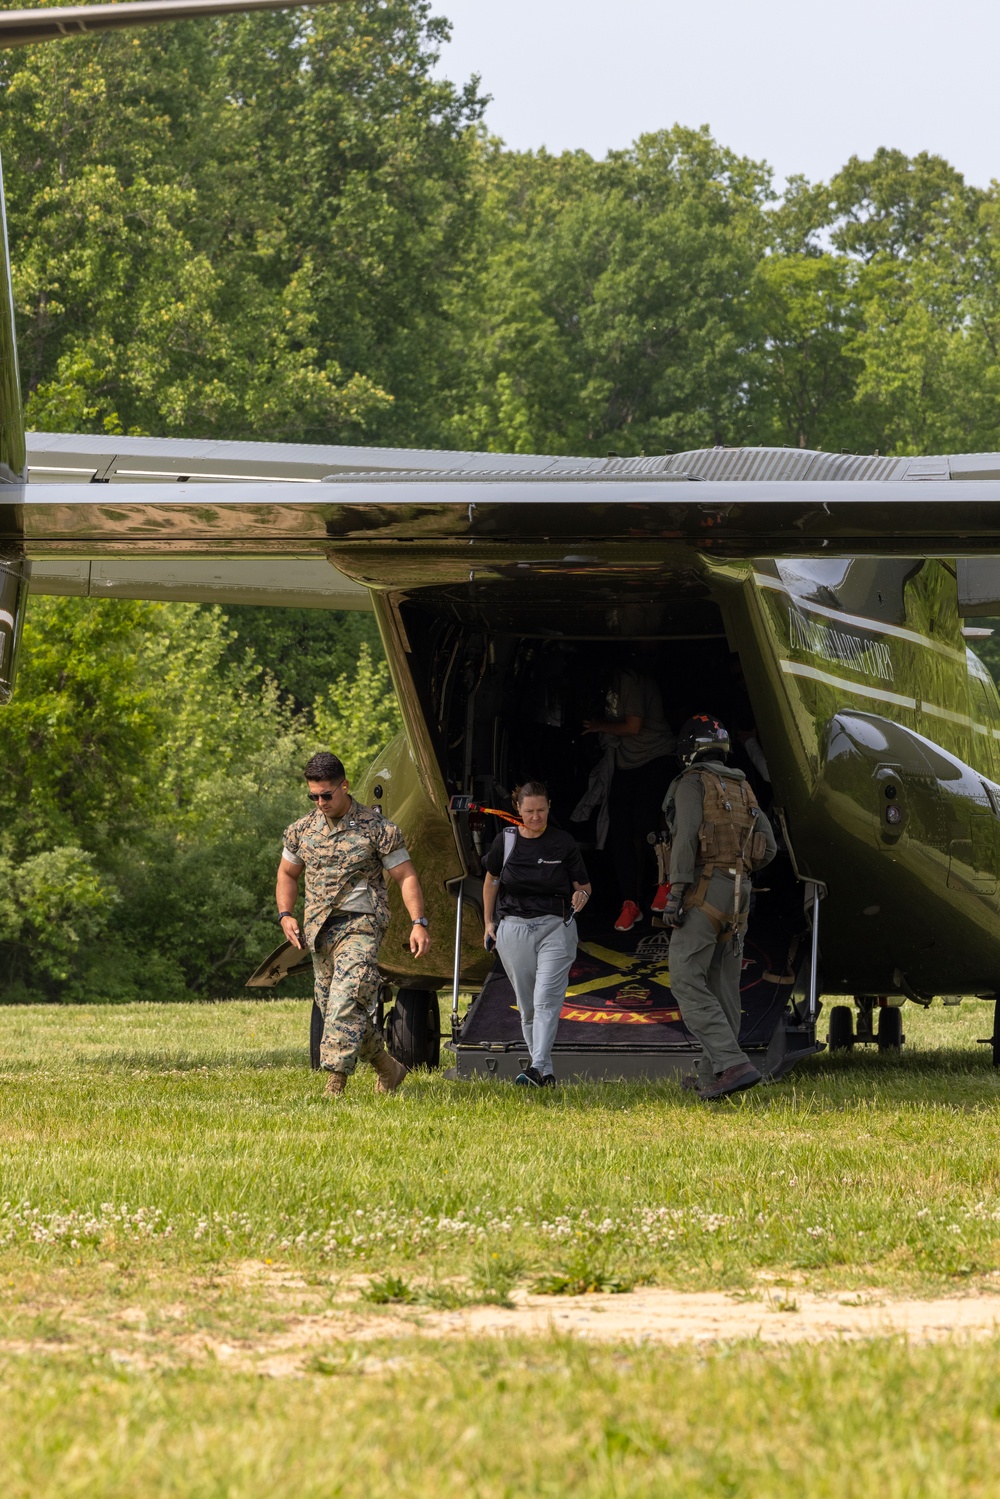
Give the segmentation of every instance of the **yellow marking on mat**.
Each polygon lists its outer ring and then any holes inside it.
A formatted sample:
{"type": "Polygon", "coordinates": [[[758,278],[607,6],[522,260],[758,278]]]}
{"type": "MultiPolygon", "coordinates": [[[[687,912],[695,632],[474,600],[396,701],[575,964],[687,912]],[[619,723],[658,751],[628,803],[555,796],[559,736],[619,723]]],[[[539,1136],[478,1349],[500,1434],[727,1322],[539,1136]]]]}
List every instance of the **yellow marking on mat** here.
{"type": "Polygon", "coordinates": [[[619,968],[637,960],[638,955],[625,953],[619,950],[610,949],[594,943],[581,943],[578,948],[590,956],[607,963],[614,968],[619,968]]]}
{"type": "Polygon", "coordinates": [[[603,989],[632,982],[642,982],[660,985],[669,989],[669,968],[664,962],[655,967],[651,966],[657,962],[658,954],[624,953],[592,943],[582,943],[579,949],[589,956],[608,964],[616,970],[610,974],[570,986],[566,992],[567,999],[573,998],[603,989]]]}
{"type": "Polygon", "coordinates": [[[610,987],[617,983],[625,983],[625,975],[618,973],[605,976],[580,984],[570,986],[566,991],[566,998],[575,998],[581,995],[610,987]]]}

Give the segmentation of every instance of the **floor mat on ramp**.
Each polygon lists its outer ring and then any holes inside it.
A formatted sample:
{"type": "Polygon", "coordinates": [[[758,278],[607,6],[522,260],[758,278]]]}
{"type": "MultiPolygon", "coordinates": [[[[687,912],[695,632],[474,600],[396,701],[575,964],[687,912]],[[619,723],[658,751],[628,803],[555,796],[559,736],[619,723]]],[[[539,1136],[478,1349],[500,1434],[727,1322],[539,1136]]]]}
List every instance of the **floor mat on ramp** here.
{"type": "MultiPolygon", "coordinates": [[[[619,946],[607,942],[581,941],[571,973],[557,1036],[557,1045],[648,1046],[690,1044],[692,1039],[684,1027],[669,988],[667,968],[667,933],[657,932],[619,946]]],[[[463,1026],[462,1044],[521,1042],[521,1029],[513,988],[498,958],[463,1026]]]]}
{"type": "MultiPolygon", "coordinates": [[[[623,1046],[647,1048],[686,1046],[695,1041],[684,1025],[669,985],[669,932],[661,931],[601,934],[599,940],[582,939],[570,976],[556,1040],[559,1046],[623,1046]]],[[[787,926],[769,933],[759,924],[745,945],[743,961],[741,1042],[745,1045],[766,1046],[785,1007],[790,991],[789,961],[794,952],[787,926]]],[[[463,1023],[462,1045],[520,1043],[522,1036],[514,992],[499,958],[463,1023]]]]}

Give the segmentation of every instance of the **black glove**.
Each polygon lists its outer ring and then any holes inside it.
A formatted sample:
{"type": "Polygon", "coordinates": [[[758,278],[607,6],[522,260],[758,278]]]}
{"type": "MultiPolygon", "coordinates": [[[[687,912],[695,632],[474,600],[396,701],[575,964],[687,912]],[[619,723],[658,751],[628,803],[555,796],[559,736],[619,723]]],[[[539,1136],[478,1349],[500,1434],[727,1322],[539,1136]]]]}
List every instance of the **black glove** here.
{"type": "Polygon", "coordinates": [[[687,886],[673,885],[671,889],[663,915],[663,921],[666,926],[673,928],[678,928],[683,924],[684,918],[683,899],[687,886]]]}

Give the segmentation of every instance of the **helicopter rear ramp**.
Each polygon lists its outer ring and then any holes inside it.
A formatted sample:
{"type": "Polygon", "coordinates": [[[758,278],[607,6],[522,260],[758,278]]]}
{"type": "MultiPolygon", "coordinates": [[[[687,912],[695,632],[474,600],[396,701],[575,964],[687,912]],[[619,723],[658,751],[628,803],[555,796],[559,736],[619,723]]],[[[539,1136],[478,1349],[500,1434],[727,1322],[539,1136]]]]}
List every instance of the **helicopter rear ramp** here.
{"type": "MultiPolygon", "coordinates": [[[[701,1056],[700,1045],[684,1025],[669,984],[669,931],[643,927],[625,935],[613,932],[589,939],[584,933],[571,974],[553,1053],[556,1075],[562,1082],[582,1078],[670,1078],[692,1071],[701,1056]]],[[[785,904],[771,913],[763,900],[744,950],[741,1043],[765,1075],[781,1076],[797,1061],[816,1052],[815,1027],[801,1024],[795,1008],[796,980],[804,945],[785,904]]],[[[452,1041],[455,1077],[512,1079],[528,1064],[513,990],[499,957],[452,1041]]]]}

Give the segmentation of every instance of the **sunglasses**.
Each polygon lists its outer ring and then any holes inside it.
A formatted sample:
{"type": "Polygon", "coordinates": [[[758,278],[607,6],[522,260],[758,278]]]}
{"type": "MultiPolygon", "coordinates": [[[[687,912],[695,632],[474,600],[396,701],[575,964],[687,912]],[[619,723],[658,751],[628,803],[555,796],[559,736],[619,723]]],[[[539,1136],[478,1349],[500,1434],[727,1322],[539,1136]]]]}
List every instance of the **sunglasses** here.
{"type": "MultiPolygon", "coordinates": [[[[308,799],[314,802],[326,802],[332,800],[337,794],[336,790],[335,792],[307,793],[308,799]]],[[[343,790],[343,787],[337,789],[343,790]]]]}

